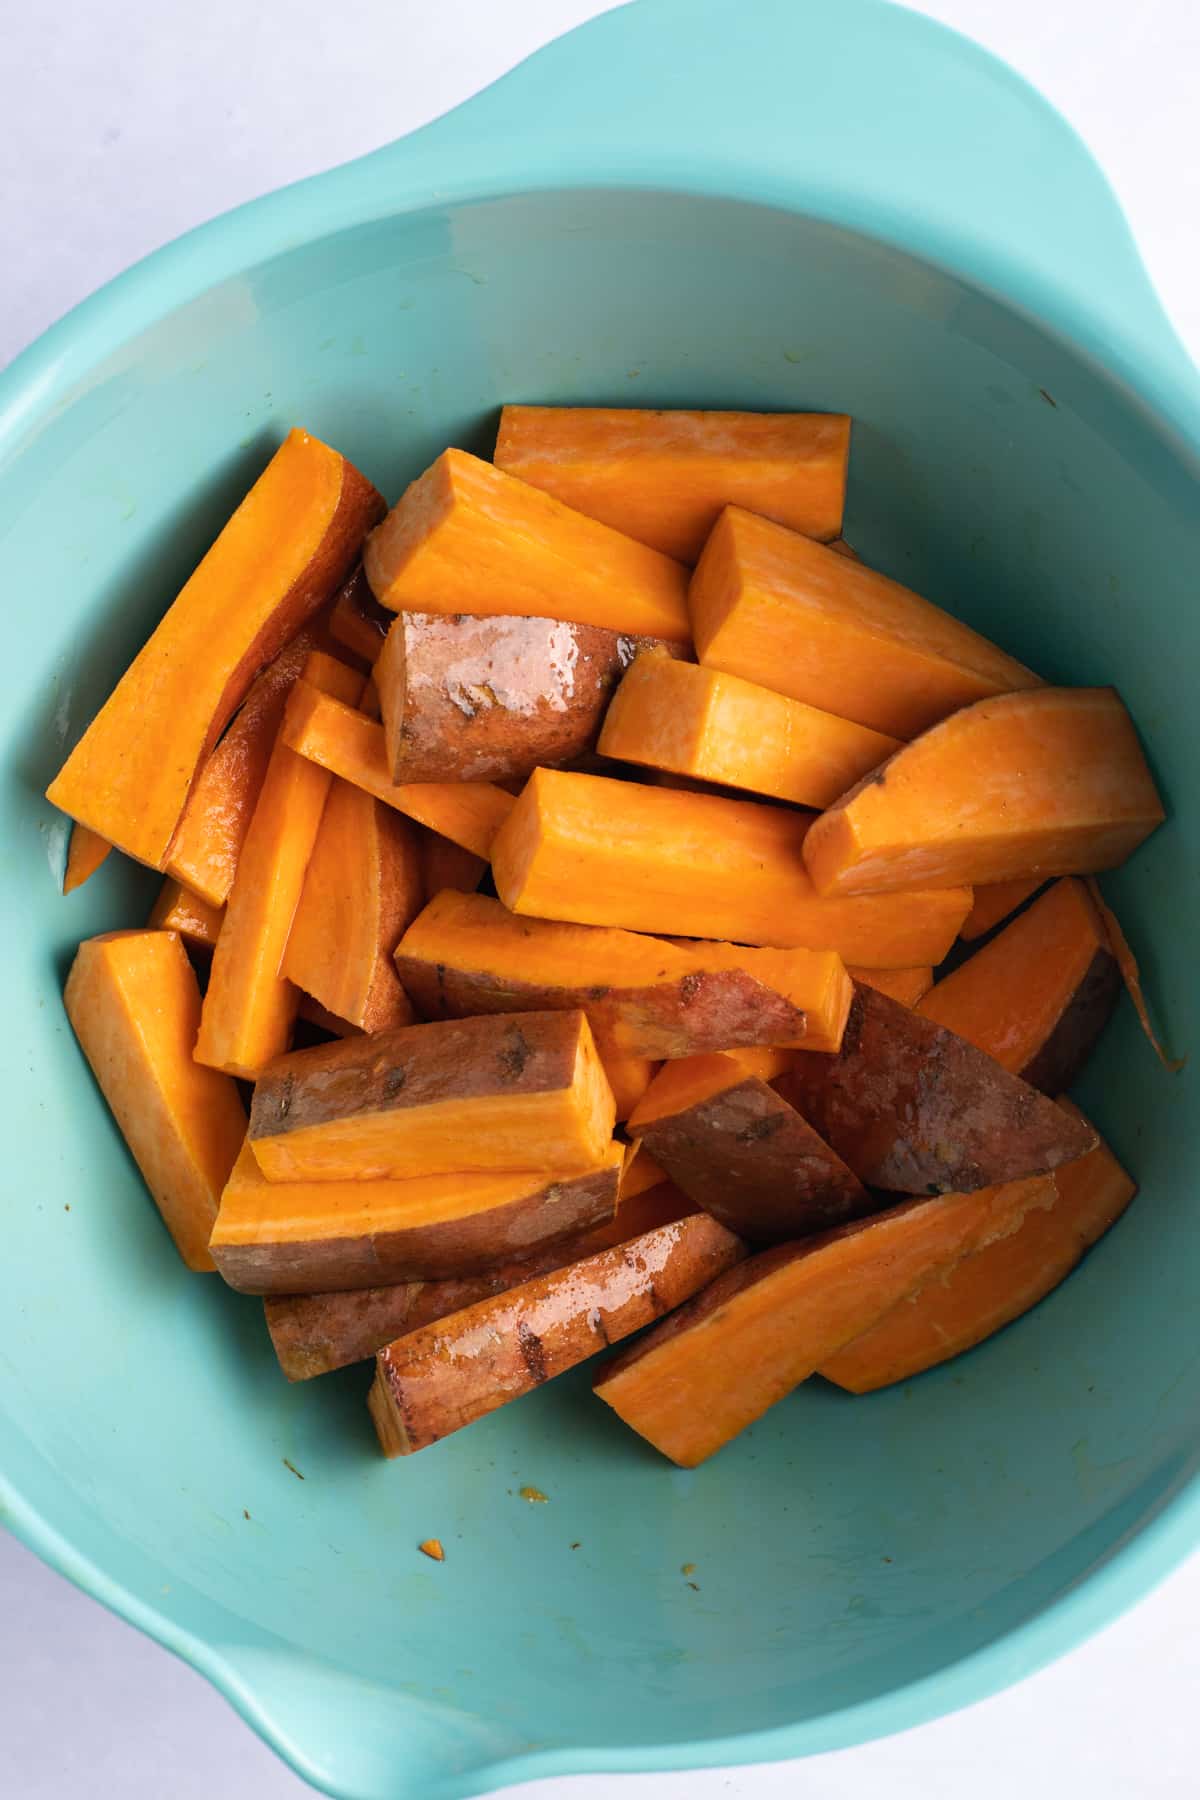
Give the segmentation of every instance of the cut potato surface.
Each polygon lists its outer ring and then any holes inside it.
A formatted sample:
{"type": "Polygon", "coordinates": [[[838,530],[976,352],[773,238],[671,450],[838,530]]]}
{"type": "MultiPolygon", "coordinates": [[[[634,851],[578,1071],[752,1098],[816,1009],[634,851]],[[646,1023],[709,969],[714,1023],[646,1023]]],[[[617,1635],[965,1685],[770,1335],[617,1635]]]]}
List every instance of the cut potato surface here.
{"type": "Polygon", "coordinates": [[[689,602],[696,650],[701,664],[742,677],[901,740],[912,738],[956,710],[983,697],[1038,686],[1040,678],[947,612],[860,562],[733,505],[723,512],[705,547],[689,588],[689,602]]]}
{"type": "Polygon", "coordinates": [[[1101,871],[1122,863],[1164,819],[1164,812],[1131,721],[1116,691],[1110,688],[1042,688],[1026,693],[1014,693],[966,707],[906,747],[817,820],[805,839],[804,859],[817,891],[826,895],[877,894],[952,882],[988,883],[1101,871]]]}
{"type": "Polygon", "coordinates": [[[283,1056],[264,1071],[254,1093],[249,1140],[262,1172],[272,1181],[346,1181],[445,1173],[536,1169],[576,1172],[592,1168],[606,1155],[614,1123],[614,1102],[584,1014],[577,1012],[538,1012],[415,1025],[283,1056]]]}
{"type": "Polygon", "coordinates": [[[512,912],[541,918],[758,945],[834,950],[848,962],[874,967],[906,967],[940,961],[952,944],[971,905],[970,888],[950,887],[830,904],[815,893],[804,866],[803,849],[811,821],[796,812],[746,801],[675,791],[570,772],[538,769],[527,784],[492,846],[492,869],[499,897],[512,912]]]}
{"type": "Polygon", "coordinates": [[[842,414],[654,410],[510,405],[503,407],[494,458],[496,465],[578,510],[686,563],[694,563],[725,504],[735,503],[818,540],[838,537],[844,506],[851,420],[842,414]]]}
{"type": "Polygon", "coordinates": [[[198,770],[260,670],[330,596],[344,577],[366,530],[385,510],[379,494],[343,457],[303,431],[292,431],[126,672],[47,792],[52,802],[139,861],[162,869],[198,770]]]}

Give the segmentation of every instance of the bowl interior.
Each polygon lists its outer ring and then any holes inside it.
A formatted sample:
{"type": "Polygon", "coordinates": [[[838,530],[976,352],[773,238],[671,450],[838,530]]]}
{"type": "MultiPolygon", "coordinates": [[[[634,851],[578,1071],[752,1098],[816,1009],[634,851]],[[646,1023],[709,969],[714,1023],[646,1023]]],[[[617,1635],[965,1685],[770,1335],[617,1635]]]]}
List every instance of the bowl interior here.
{"type": "Polygon", "coordinates": [[[147,1607],[226,1654],[285,1667],[296,1650],[328,1671],[295,1685],[292,1730],[313,1773],[354,1786],[333,1696],[374,1694],[379,1714],[460,1742],[463,1761],[498,1750],[677,1743],[819,1719],[942,1670],[1041,1612],[1110,1557],[1195,1469],[1200,1358],[1191,1319],[1200,1253],[1193,1223],[1196,1075],[1161,1072],[1124,1003],[1078,1093],[1143,1186],[1131,1212],[1051,1301],[969,1357],[897,1390],[855,1401],[813,1380],[703,1470],[673,1471],[591,1398],[584,1370],[402,1465],[379,1460],[364,1407],[365,1369],[290,1388],[277,1373],[257,1304],[182,1271],[100,1100],[60,1010],[60,984],[78,938],[144,917],[156,882],[116,860],[69,901],[56,895],[67,827],[40,796],[62,755],[289,424],[301,423],[346,451],[391,497],[449,441],[487,452],[501,400],[846,409],[856,416],[847,535],[869,560],[949,606],[1054,680],[1118,684],[1143,733],[1172,818],[1107,890],[1137,947],[1173,1045],[1187,1050],[1198,1026],[1192,931],[1199,824],[1195,782],[1198,522],[1196,466],[1134,399],[1037,325],[946,274],[849,232],[747,204],[669,194],[588,192],[523,196],[394,218],[308,244],[209,291],[112,353],[27,431],[0,476],[9,648],[3,667],[3,914],[7,927],[5,1073],[10,1241],[0,1264],[0,1465],[49,1527],[147,1607]],[[431,1534],[447,1546],[441,1567],[415,1550],[431,1534]]]}

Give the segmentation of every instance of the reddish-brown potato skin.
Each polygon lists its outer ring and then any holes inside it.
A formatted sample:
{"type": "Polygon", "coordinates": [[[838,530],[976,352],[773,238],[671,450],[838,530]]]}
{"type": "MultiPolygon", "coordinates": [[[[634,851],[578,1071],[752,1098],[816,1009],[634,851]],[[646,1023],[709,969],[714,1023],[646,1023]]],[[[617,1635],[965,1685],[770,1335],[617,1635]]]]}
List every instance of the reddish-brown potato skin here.
{"type": "Polygon", "coordinates": [[[371,1357],[395,1339],[512,1288],[684,1216],[693,1210],[690,1202],[670,1183],[661,1183],[620,1206],[616,1219],[477,1274],[317,1294],[290,1294],[264,1299],[265,1320],[282,1370],[290,1381],[308,1379],[371,1357]]]}
{"type": "Polygon", "coordinates": [[[675,1058],[745,1046],[799,1043],[805,1037],[806,1013],[741,968],[691,972],[640,987],[550,986],[404,955],[402,944],[395,957],[401,983],[421,1015],[428,1019],[450,1019],[550,1009],[584,1010],[600,1046],[611,1044],[625,1052],[655,1059],[675,1058]]]}
{"type": "Polygon", "coordinates": [[[1053,1102],[954,1033],[871,988],[858,983],[840,1052],[832,1056],[798,1051],[788,1072],[774,1084],[846,1161],[865,1184],[898,1193],[967,1192],[1048,1171],[1089,1151],[1097,1140],[1091,1128],[1060,1111],[1053,1102]]]}
{"type": "Polygon", "coordinates": [[[474,1305],[397,1340],[379,1353],[370,1404],[385,1455],[402,1455],[424,1448],[547,1381],[653,1321],[695,1294],[746,1254],[739,1239],[706,1214],[694,1214],[474,1305]]]}
{"type": "Polygon", "coordinates": [[[754,1244],[773,1244],[820,1231],[878,1210],[880,1204],[794,1107],[762,1080],[750,1076],[678,1112],[637,1125],[637,1135],[648,1152],[699,1207],[754,1244]]]}
{"type": "Polygon", "coordinates": [[[399,782],[524,779],[535,766],[564,764],[589,749],[598,733],[607,701],[622,672],[641,650],[654,646],[680,656],[682,648],[595,627],[542,618],[401,612],[394,619],[375,666],[393,779],[399,782]]]}
{"type": "Polygon", "coordinates": [[[569,1013],[514,1015],[503,1025],[492,1019],[469,1019],[448,1024],[407,1026],[367,1036],[358,1036],[280,1057],[263,1070],[254,1092],[249,1133],[251,1140],[284,1135],[361,1114],[414,1107],[440,1100],[500,1092],[517,1095],[571,1087],[579,1025],[569,1013]]]}
{"type": "Polygon", "coordinates": [[[1111,1015],[1122,986],[1122,978],[1115,958],[1107,948],[1097,950],[1082,980],[1059,1016],[1052,1031],[1021,1071],[1022,1079],[1046,1094],[1055,1096],[1069,1089],[1082,1070],[1111,1015]]]}
{"type": "Polygon", "coordinates": [[[402,1230],[367,1232],[296,1241],[282,1240],[214,1245],[211,1252],[224,1281],[238,1291],[260,1295],[333,1292],[404,1282],[436,1281],[480,1272],[611,1220],[616,1202],[619,1170],[612,1166],[575,1176],[549,1177],[518,1201],[509,1201],[466,1216],[416,1224],[402,1230]]]}

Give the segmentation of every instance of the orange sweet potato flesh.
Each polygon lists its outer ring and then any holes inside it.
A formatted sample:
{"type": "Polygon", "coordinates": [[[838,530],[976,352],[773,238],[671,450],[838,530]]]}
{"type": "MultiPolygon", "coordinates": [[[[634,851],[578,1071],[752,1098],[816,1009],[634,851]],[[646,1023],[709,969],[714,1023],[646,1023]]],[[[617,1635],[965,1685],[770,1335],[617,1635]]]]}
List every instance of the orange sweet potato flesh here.
{"type": "Polygon", "coordinates": [[[543,1012],[415,1025],[283,1056],[264,1071],[255,1092],[248,1139],[263,1172],[271,1181],[346,1181],[474,1171],[541,1170],[576,1172],[593,1168],[606,1154],[614,1122],[614,1103],[584,1014],[543,1012]]]}
{"type": "Polygon", "coordinates": [[[623,1152],[620,1144],[609,1144],[595,1166],[566,1176],[540,1171],[456,1174],[377,1180],[267,1182],[248,1143],[243,1149],[221,1199],[221,1209],[209,1246],[224,1280],[240,1291],[265,1294],[334,1291],[478,1273],[613,1220],[623,1152]]]}
{"type": "Polygon", "coordinates": [[[224,907],[232,887],[238,860],[278,734],[288,696],[313,650],[323,648],[323,633],[309,627],[288,644],[258,676],[221,739],[198,772],[169,850],[167,872],[215,907],[224,907]]]}
{"type": "Polygon", "coordinates": [[[755,1245],[787,1241],[878,1210],[879,1206],[849,1169],[793,1107],[765,1081],[746,1073],[733,1057],[709,1055],[666,1064],[629,1120],[629,1129],[695,1204],[755,1245]]]}
{"type": "Polygon", "coordinates": [[[494,458],[496,465],[582,512],[684,562],[695,563],[723,507],[733,502],[815,539],[837,538],[843,517],[851,420],[839,414],[577,408],[511,405],[503,407],[494,458]]]}
{"type": "Polygon", "coordinates": [[[423,891],[415,828],[404,817],[351,784],[334,778],[324,807],[282,964],[284,978],[321,1002],[330,1012],[370,1033],[413,1022],[413,1010],[391,960],[398,940],[423,903],[423,891]]]}
{"type": "Polygon", "coordinates": [[[63,894],[67,895],[86,883],[106,859],[113,847],[108,841],[86,827],[77,823],[72,826],[62,887],[63,894]]]}
{"type": "Polygon", "coordinates": [[[624,1162],[620,1179],[619,1196],[623,1203],[644,1192],[668,1181],[666,1171],[659,1166],[635,1138],[626,1146],[624,1162]]]}
{"type": "Polygon", "coordinates": [[[1115,958],[1125,987],[1131,999],[1144,1034],[1163,1066],[1171,1073],[1179,1073],[1185,1065],[1187,1058],[1172,1058],[1160,1040],[1154,1026],[1144,994],[1137,957],[1127,939],[1120,923],[1104,899],[1097,882],[1093,878],[1088,881],[1089,891],[1103,922],[1110,947],[1115,958]]]}
{"type": "Polygon", "coordinates": [[[900,747],[898,740],[736,676],[646,651],[628,668],[609,708],[598,744],[602,755],[810,807],[825,808],[900,747]]]}
{"type": "Polygon", "coordinates": [[[371,667],[378,658],[393,616],[376,602],[367,582],[365,572],[360,563],[336,594],[330,613],[329,630],[331,637],[371,667]]]}
{"type": "Polygon", "coordinates": [[[833,1051],[840,1042],[853,990],[837,953],[800,950],[738,949],[728,945],[697,943],[683,947],[631,932],[514,917],[496,899],[449,890],[435,898],[409,927],[395,953],[400,979],[425,1017],[457,1017],[549,1007],[585,1010],[603,1051],[659,1059],[750,1043],[792,1044],[833,1051]]]}
{"type": "MultiPolygon", "coordinates": [[[[299,992],[280,971],[330,783],[327,772],[293,752],[280,738],[274,747],[242,849],[212,965],[195,1052],[198,1061],[253,1081],[264,1066],[287,1049],[298,1006],[299,992]]],[[[319,651],[311,653],[305,666],[307,682],[349,700],[358,697],[362,676],[319,651]]]]}
{"type": "Polygon", "coordinates": [[[245,1115],[233,1080],[197,1064],[191,1056],[200,1014],[200,990],[180,938],[175,932],[141,930],[106,933],[81,944],[67,981],[64,1004],[76,1036],[184,1262],[195,1271],[213,1269],[207,1245],[222,1191],[245,1132],[245,1115]]]}
{"type": "Polygon", "coordinates": [[[1067,877],[1055,884],[978,952],[932,988],[919,1005],[920,1012],[988,1053],[1002,1066],[1044,1092],[1055,1095],[1073,1084],[1110,1016],[1122,982],[1101,915],[1082,881],[1067,877]]]}
{"type": "MultiPolygon", "coordinates": [[[[404,611],[396,616],[374,669],[385,727],[389,771],[396,782],[523,780],[536,766],[571,762],[594,745],[612,690],[635,657],[660,641],[558,619],[404,611]]],[[[663,661],[680,654],[680,646],[661,647],[663,661]]]]}
{"type": "Polygon", "coordinates": [[[670,790],[565,771],[537,770],[530,779],[492,845],[493,876],[502,902],[515,913],[548,919],[749,944],[834,950],[849,962],[871,967],[905,967],[941,961],[952,944],[971,905],[970,889],[959,886],[906,893],[900,901],[830,905],[819,897],[807,877],[801,852],[811,822],[800,813],[751,802],[670,790]]]}
{"type": "Polygon", "coordinates": [[[132,663],[48,790],[50,801],[133,857],[163,869],[194,778],[258,673],[331,595],[353,561],[365,533],[385,510],[378,492],[342,456],[303,431],[293,429],[132,663]]]}
{"type": "Polygon", "coordinates": [[[398,1339],[380,1352],[369,1404],[385,1455],[392,1457],[424,1448],[536,1387],[655,1320],[729,1269],[745,1252],[738,1239],[712,1219],[700,1213],[663,1226],[474,1305],[398,1339]]]}
{"type": "Polygon", "coordinates": [[[513,798],[501,788],[488,783],[446,782],[394,783],[388,775],[384,727],[355,708],[301,680],[289,698],[282,727],[282,741],[299,754],[481,857],[489,855],[496,833],[513,807],[513,798]]]}
{"type": "Polygon", "coordinates": [[[1119,865],[1164,820],[1164,811],[1128,713],[1113,688],[1045,688],[990,699],[965,708],[906,747],[816,820],[804,843],[804,859],[818,892],[827,895],[881,893],[956,881],[983,883],[1094,872],[1119,865]]]}
{"type": "Polygon", "coordinates": [[[397,1338],[547,1273],[686,1216],[695,1209],[670,1183],[661,1183],[620,1204],[615,1219],[511,1261],[496,1263],[482,1273],[327,1293],[271,1296],[263,1301],[266,1323],[283,1373],[292,1381],[308,1379],[370,1357],[397,1338]]]}
{"type": "Polygon", "coordinates": [[[798,1244],[784,1244],[763,1252],[723,1276],[600,1371],[594,1390],[626,1423],[677,1464],[691,1468],[704,1461],[808,1377],[910,1291],[973,1250],[1007,1232],[1037,1196],[1011,1188],[913,1201],[798,1244]]]}
{"type": "Polygon", "coordinates": [[[224,918],[224,909],[211,906],[209,902],[168,875],[164,881],[146,924],[153,929],[176,931],[189,944],[200,949],[210,950],[215,946],[224,918]]]}
{"type": "Polygon", "coordinates": [[[574,510],[544,492],[461,450],[449,449],[414,483],[368,540],[363,562],[374,596],[389,609],[550,617],[620,632],[687,642],[691,635],[687,604],[687,570],[678,562],[574,510]]]}
{"type": "Polygon", "coordinates": [[[1040,878],[1024,878],[1015,880],[982,885],[975,890],[974,902],[960,933],[962,940],[971,941],[985,935],[1017,909],[1036,892],[1042,884],[1040,878]]]}
{"type": "Polygon", "coordinates": [[[867,1185],[892,1192],[919,1194],[974,1190],[1049,1171],[1094,1147],[1094,1133],[1060,1111],[1049,1099],[951,1031],[874,989],[859,985],[838,1055],[818,1056],[799,1050],[775,1085],[867,1185]]]}
{"type": "Polygon", "coordinates": [[[870,1328],[821,1365],[820,1375],[853,1393],[867,1393],[912,1377],[975,1346],[1032,1308],[1064,1280],[1086,1252],[1113,1225],[1136,1194],[1136,1186],[1102,1141],[1092,1152],[1040,1179],[1052,1189],[1046,1204],[1032,1207],[1014,1232],[977,1251],[894,1306],[870,1328]]]}
{"type": "Polygon", "coordinates": [[[825,546],[735,506],[723,512],[708,541],[691,582],[689,600],[696,651],[701,664],[739,676],[899,739],[910,739],[959,708],[984,697],[1037,686],[1040,678],[968,627],[902,585],[825,546]]]}
{"type": "Polygon", "coordinates": [[[848,965],[847,972],[851,979],[871,987],[908,1006],[916,1006],[933,985],[934,973],[930,964],[909,969],[873,970],[848,965]]]}
{"type": "Polygon", "coordinates": [[[614,1096],[617,1123],[623,1123],[635,1109],[653,1080],[660,1066],[659,1062],[647,1057],[605,1047],[601,1052],[603,1067],[614,1096]]]}

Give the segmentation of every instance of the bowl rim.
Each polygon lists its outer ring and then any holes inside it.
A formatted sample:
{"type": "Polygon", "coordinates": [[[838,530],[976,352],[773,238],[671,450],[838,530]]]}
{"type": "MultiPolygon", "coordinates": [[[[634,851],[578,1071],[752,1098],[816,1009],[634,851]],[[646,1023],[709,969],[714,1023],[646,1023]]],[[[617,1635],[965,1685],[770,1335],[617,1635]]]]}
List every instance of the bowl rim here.
{"type": "MultiPolygon", "coordinates": [[[[653,178],[620,148],[579,159],[561,182],[546,180],[545,146],[520,144],[517,159],[480,157],[491,117],[525,112],[521,84],[530,70],[568,84],[584,62],[628,59],[628,34],[668,31],[683,5],[694,19],[697,0],[640,0],[570,32],[461,108],[397,144],[247,203],[157,250],[78,305],[0,373],[0,472],[40,421],[85,390],[96,365],[169,313],[245,270],[327,235],[435,206],[584,188],[665,193],[773,206],[831,223],[902,251],[1000,300],[1094,364],[1189,452],[1200,450],[1200,380],[1154,299],[1127,230],[1111,251],[1145,293],[1129,330],[1115,330],[1063,288],[955,242],[937,222],[882,204],[865,210],[831,187],[798,189],[793,172],[774,178],[721,150],[657,159],[653,178]]],[[[567,1774],[650,1772],[778,1760],[840,1749],[912,1727],[986,1697],[1044,1666],[1120,1615],[1167,1576],[1200,1540],[1199,1450],[1146,1518],[1125,1533],[1054,1601],[965,1656],[920,1679],[827,1714],[762,1730],[632,1747],[574,1745],[423,1771],[422,1800],[461,1800],[516,1783],[567,1774]]],[[[203,1674],[300,1777],[339,1800],[368,1800],[361,1788],[340,1785],[276,1717],[269,1692],[239,1667],[237,1655],[209,1641],[83,1555],[0,1469],[0,1519],[44,1562],[203,1674]]],[[[1052,118],[1107,191],[1118,224],[1121,210],[1073,132],[1009,67],[949,29],[880,0],[844,0],[843,29],[880,29],[884,15],[910,35],[1052,118]]],[[[739,23],[779,22],[771,0],[739,0],[739,23]]],[[[726,0],[701,0],[714,18],[726,10],[726,0]]]]}

